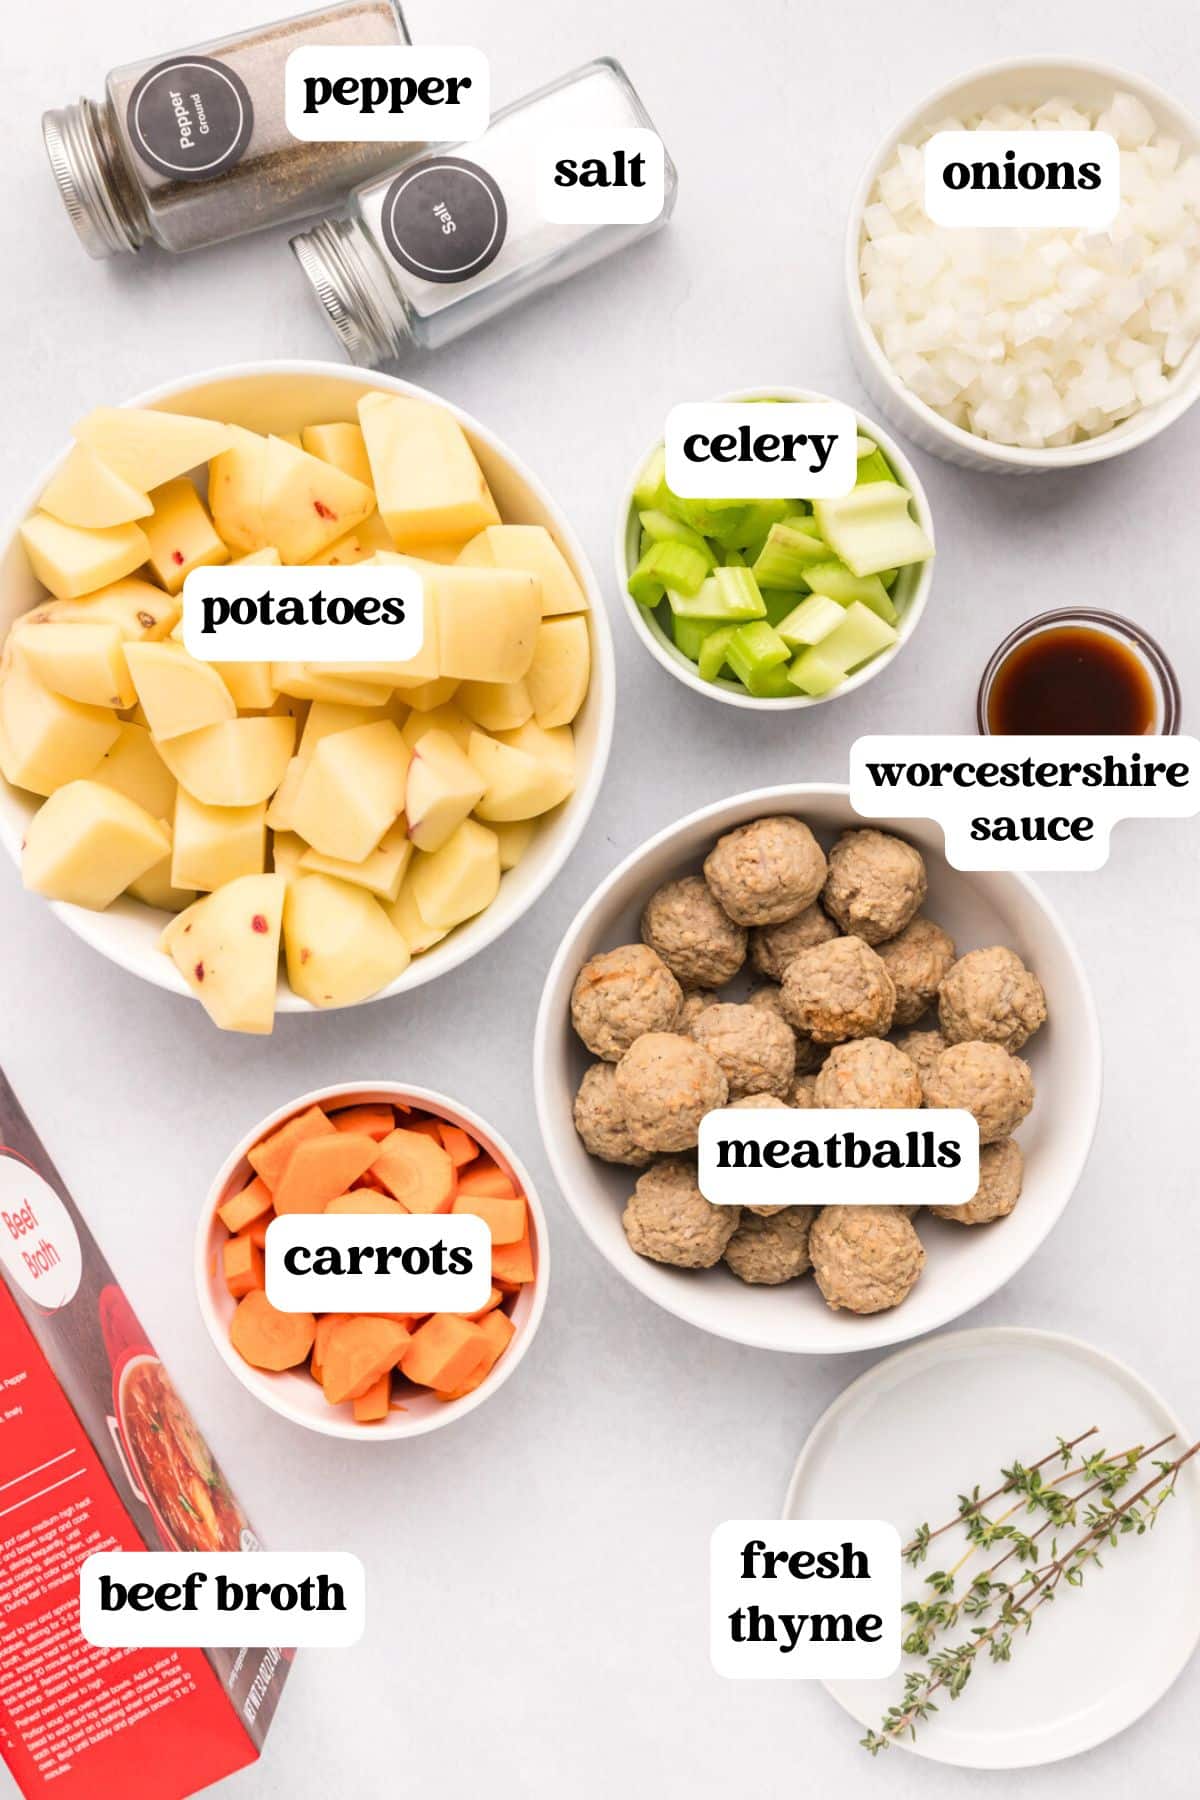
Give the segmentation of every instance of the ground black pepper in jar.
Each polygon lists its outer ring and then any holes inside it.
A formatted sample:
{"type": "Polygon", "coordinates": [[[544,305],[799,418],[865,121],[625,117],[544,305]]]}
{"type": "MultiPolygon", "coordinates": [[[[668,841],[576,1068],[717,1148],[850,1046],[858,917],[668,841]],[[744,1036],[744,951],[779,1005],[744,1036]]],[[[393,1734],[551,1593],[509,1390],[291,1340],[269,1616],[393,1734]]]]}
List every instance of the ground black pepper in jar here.
{"type": "Polygon", "coordinates": [[[274,22],[224,39],[117,69],[108,74],[104,101],[85,99],[42,118],[47,151],[68,214],[89,255],[100,258],[154,243],[171,252],[192,250],[307,216],[337,203],[355,186],[392,165],[404,147],[394,142],[302,142],[291,135],[285,123],[284,76],[288,55],[301,46],[397,46],[410,42],[398,0],[341,0],[316,12],[274,22]]]}

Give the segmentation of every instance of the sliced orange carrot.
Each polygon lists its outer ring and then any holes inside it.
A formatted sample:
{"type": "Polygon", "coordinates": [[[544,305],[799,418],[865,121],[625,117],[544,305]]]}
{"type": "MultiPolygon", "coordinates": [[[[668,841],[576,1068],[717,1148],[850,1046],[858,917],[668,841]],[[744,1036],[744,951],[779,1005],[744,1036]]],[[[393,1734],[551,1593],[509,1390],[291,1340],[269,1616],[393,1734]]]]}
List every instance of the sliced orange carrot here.
{"type": "Polygon", "coordinates": [[[458,1183],[458,1194],[512,1199],[517,1197],[518,1190],[508,1176],[490,1159],[480,1157],[472,1166],[460,1172],[458,1183]]]}
{"type": "Polygon", "coordinates": [[[348,1314],[331,1313],[321,1315],[317,1320],[310,1366],[315,1379],[321,1381],[320,1371],[330,1334],[336,1325],[354,1316],[348,1314]]]}
{"type": "Polygon", "coordinates": [[[245,1232],[260,1249],[265,1249],[266,1236],[269,1225],[276,1215],[272,1207],[270,1212],[255,1220],[247,1227],[245,1232]]]}
{"type": "Polygon", "coordinates": [[[406,1125],[405,1129],[427,1136],[440,1145],[441,1139],[439,1123],[436,1119],[429,1117],[422,1117],[406,1125]]]}
{"type": "Polygon", "coordinates": [[[271,1192],[260,1176],[256,1175],[246,1187],[226,1201],[217,1209],[218,1215],[231,1233],[238,1233],[254,1220],[270,1210],[272,1205],[271,1192]]]}
{"type": "Polygon", "coordinates": [[[515,1327],[507,1315],[501,1312],[492,1312],[481,1321],[480,1328],[487,1339],[487,1348],[474,1372],[453,1390],[437,1389],[437,1397],[444,1401],[460,1398],[477,1388],[491,1371],[515,1334],[515,1327]]]}
{"type": "Polygon", "coordinates": [[[222,1247],[223,1274],[229,1293],[238,1300],[252,1289],[264,1287],[264,1260],[262,1251],[247,1235],[228,1238],[222,1247]]]}
{"type": "Polygon", "coordinates": [[[348,1191],[352,1182],[358,1179],[378,1154],[378,1146],[374,1140],[362,1135],[332,1132],[327,1136],[320,1136],[306,1140],[295,1147],[274,1190],[274,1201],[277,1213],[320,1212],[330,1200],[348,1191]]]}
{"type": "Polygon", "coordinates": [[[248,1160],[270,1189],[274,1190],[295,1147],[302,1142],[321,1136],[332,1135],[334,1128],[320,1107],[315,1105],[305,1112],[294,1117],[272,1135],[263,1140],[248,1152],[248,1160]]]}
{"type": "Polygon", "coordinates": [[[441,1143],[458,1169],[474,1161],[480,1154],[480,1147],[467,1132],[458,1126],[444,1120],[437,1120],[437,1128],[441,1143]]]}
{"type": "Polygon", "coordinates": [[[493,1286],[488,1300],[483,1307],[474,1312],[460,1313],[453,1316],[462,1317],[477,1322],[481,1321],[487,1314],[501,1305],[505,1297],[499,1287],[493,1286]]]}
{"type": "Polygon", "coordinates": [[[414,1333],[400,1360],[401,1373],[416,1383],[437,1389],[453,1390],[470,1376],[486,1351],[488,1341],[480,1325],[450,1314],[435,1314],[414,1333]]]}
{"type": "Polygon", "coordinates": [[[266,1370],[279,1371],[297,1366],[307,1359],[315,1338],[316,1321],[312,1313],[283,1313],[270,1304],[263,1289],[255,1287],[240,1299],[231,1323],[230,1336],[234,1348],[252,1366],[266,1370]]]}
{"type": "Polygon", "coordinates": [[[377,1422],[386,1418],[390,1407],[391,1370],[383,1372],[367,1391],[353,1400],[353,1414],[356,1421],[365,1424],[377,1422]]]}
{"type": "Polygon", "coordinates": [[[519,1293],[522,1286],[521,1282],[509,1280],[497,1274],[493,1268],[492,1278],[493,1286],[499,1288],[505,1297],[510,1297],[519,1293]]]}
{"type": "Polygon", "coordinates": [[[361,1396],[400,1360],[410,1340],[407,1329],[396,1321],[368,1315],[359,1315],[338,1323],[329,1334],[321,1360],[323,1390],[326,1400],[335,1405],[361,1396]]]}
{"type": "Polygon", "coordinates": [[[455,1172],[452,1160],[440,1144],[424,1133],[401,1127],[392,1132],[378,1148],[378,1154],[371,1166],[372,1172],[382,1181],[389,1192],[411,1212],[431,1213],[449,1210],[455,1191],[455,1172]]]}
{"type": "Polygon", "coordinates": [[[342,1109],[330,1115],[331,1122],[336,1130],[370,1137],[381,1142],[395,1127],[395,1115],[391,1106],[383,1103],[369,1103],[342,1109]]]}
{"type": "Polygon", "coordinates": [[[471,1214],[483,1218],[488,1225],[494,1246],[519,1243],[526,1227],[527,1212],[524,1197],[510,1199],[474,1194],[464,1194],[459,1191],[450,1210],[457,1214],[471,1214]]]}
{"type": "Polygon", "coordinates": [[[509,1281],[523,1284],[533,1280],[535,1272],[528,1220],[520,1241],[510,1244],[493,1244],[492,1259],[492,1275],[494,1285],[509,1281]]]}
{"type": "Polygon", "coordinates": [[[382,1214],[403,1215],[407,1209],[388,1195],[370,1188],[360,1188],[338,1196],[328,1202],[323,1209],[326,1214],[382,1214]]]}

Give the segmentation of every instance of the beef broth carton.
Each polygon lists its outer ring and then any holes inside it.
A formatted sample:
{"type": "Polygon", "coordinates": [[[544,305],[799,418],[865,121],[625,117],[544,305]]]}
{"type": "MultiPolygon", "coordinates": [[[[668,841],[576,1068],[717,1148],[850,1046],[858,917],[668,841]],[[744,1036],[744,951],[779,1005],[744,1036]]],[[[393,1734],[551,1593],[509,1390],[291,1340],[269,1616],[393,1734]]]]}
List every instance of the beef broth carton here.
{"type": "Polygon", "coordinates": [[[99,1550],[211,1551],[256,1548],[258,1540],[39,1140],[0,1072],[0,1619],[0,1749],[23,1794],[81,1800],[136,1795],[138,1800],[181,1800],[257,1758],[276,1706],[292,1653],[267,1647],[226,1650],[100,1649],[86,1642],[79,1630],[79,1564],[99,1550]]]}

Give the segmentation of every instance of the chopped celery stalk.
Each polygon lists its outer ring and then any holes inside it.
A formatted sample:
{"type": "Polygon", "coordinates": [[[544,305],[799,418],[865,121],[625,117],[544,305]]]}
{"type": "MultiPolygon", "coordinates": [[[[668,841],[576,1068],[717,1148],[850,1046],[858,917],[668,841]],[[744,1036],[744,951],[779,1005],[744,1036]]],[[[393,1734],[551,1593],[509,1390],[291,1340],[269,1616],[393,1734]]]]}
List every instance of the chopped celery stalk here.
{"type": "Polygon", "coordinates": [[[844,672],[848,672],[896,642],[898,634],[892,627],[859,602],[853,602],[844,610],[841,624],[820,643],[820,651],[827,660],[840,664],[844,672]]]}
{"type": "Polygon", "coordinates": [[[768,621],[774,627],[796,607],[798,596],[796,590],[776,590],[766,589],[761,591],[768,621]]]}
{"type": "Polygon", "coordinates": [[[705,640],[718,629],[711,620],[691,618],[679,615],[672,615],[672,632],[675,645],[691,662],[697,662],[705,640]]]}
{"type": "Polygon", "coordinates": [[[765,608],[756,588],[746,589],[730,579],[749,575],[749,570],[733,569],[718,569],[706,579],[701,588],[693,597],[668,588],[666,597],[674,615],[705,620],[714,625],[732,621],[739,622],[765,616],[765,608]]]}
{"type": "Polygon", "coordinates": [[[886,590],[890,591],[894,585],[898,577],[900,572],[898,568],[894,567],[880,572],[878,577],[886,590]]]}
{"type": "Polygon", "coordinates": [[[861,434],[856,437],[856,458],[860,461],[870,456],[877,447],[872,439],[861,434]]]}
{"type": "Polygon", "coordinates": [[[814,512],[820,532],[829,546],[856,576],[868,576],[887,569],[927,560],[933,553],[933,545],[923,528],[909,515],[909,491],[892,481],[875,481],[857,487],[844,497],[814,501],[814,512]]]}
{"type": "Polygon", "coordinates": [[[723,549],[723,567],[746,567],[746,559],[737,548],[723,549]]]}
{"type": "Polygon", "coordinates": [[[661,444],[651,453],[638,478],[634,491],[634,508],[639,511],[661,507],[664,496],[667,492],[665,476],[665,448],[661,444]]]}
{"type": "Polygon", "coordinates": [[[746,503],[740,500],[726,501],[711,499],[685,499],[672,497],[672,511],[703,536],[716,540],[719,545],[728,546],[734,543],[742,532],[749,509],[746,503]]]}
{"type": "Polygon", "coordinates": [[[703,556],[708,567],[715,566],[715,556],[702,536],[688,525],[660,510],[651,508],[640,513],[639,517],[644,537],[651,542],[676,542],[683,543],[703,556]]]}
{"type": "Polygon", "coordinates": [[[876,576],[856,577],[840,562],[830,561],[810,566],[806,573],[806,580],[813,593],[826,595],[845,607],[855,600],[868,606],[889,624],[896,622],[897,614],[881,581],[876,576]]]}
{"type": "MultiPolygon", "coordinates": [[[[895,476],[882,452],[875,446],[871,444],[869,453],[861,454],[857,462],[856,485],[862,485],[880,481],[895,482],[895,476]]],[[[859,439],[860,445],[870,440],[859,439]]]]}
{"type": "Polygon", "coordinates": [[[739,534],[730,540],[736,548],[744,549],[758,541],[765,541],[772,525],[783,522],[794,509],[795,502],[784,499],[767,499],[748,502],[745,522],[739,528],[739,534]]]}
{"type": "Polygon", "coordinates": [[[779,524],[771,527],[765,546],[753,565],[753,572],[760,587],[803,589],[806,584],[806,569],[813,564],[828,560],[829,546],[816,537],[790,526],[779,524]]]}
{"type": "Polygon", "coordinates": [[[660,601],[665,589],[688,596],[695,596],[704,584],[709,565],[699,552],[682,543],[663,541],[653,545],[640,560],[628,579],[628,591],[639,605],[654,606],[660,601]]]}
{"type": "Polygon", "coordinates": [[[844,670],[824,656],[823,645],[800,652],[786,672],[788,683],[813,698],[819,698],[834,690],[844,679],[844,670]]]}
{"type": "Polygon", "coordinates": [[[725,665],[727,650],[730,642],[739,628],[733,624],[708,630],[701,647],[697,661],[699,674],[705,681],[716,681],[725,665]]]}
{"type": "Polygon", "coordinates": [[[784,664],[778,664],[755,671],[743,684],[749,692],[757,698],[795,698],[795,690],[789,678],[788,666],[784,664]]]}
{"type": "Polygon", "coordinates": [[[753,680],[761,674],[788,661],[792,650],[764,618],[740,627],[734,634],[727,648],[727,660],[735,675],[753,692],[753,680]]]}
{"type": "Polygon", "coordinates": [[[843,621],[845,615],[842,606],[835,600],[823,594],[813,593],[802,601],[783,619],[777,623],[775,629],[782,640],[793,647],[800,648],[817,644],[830,635],[843,621]]]}
{"type": "Polygon", "coordinates": [[[732,619],[765,619],[766,610],[758,584],[752,571],[744,566],[734,565],[716,570],[713,576],[725,606],[720,616],[732,619]]]}
{"type": "Polygon", "coordinates": [[[645,530],[639,532],[639,560],[645,556],[653,541],[645,530]]]}

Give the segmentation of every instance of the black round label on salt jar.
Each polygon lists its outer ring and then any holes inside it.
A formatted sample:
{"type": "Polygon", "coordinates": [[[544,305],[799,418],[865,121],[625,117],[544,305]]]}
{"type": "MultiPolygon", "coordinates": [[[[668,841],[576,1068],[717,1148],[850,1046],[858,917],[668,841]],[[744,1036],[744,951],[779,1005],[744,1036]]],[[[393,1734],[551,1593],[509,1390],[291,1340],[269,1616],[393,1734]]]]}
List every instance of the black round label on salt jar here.
{"type": "Polygon", "coordinates": [[[502,192],[490,174],[478,165],[450,156],[430,156],[397,175],[384,198],[380,228],[389,251],[406,270],[433,283],[463,282],[489,265],[501,250],[507,230],[507,209],[502,192]]]}
{"type": "Polygon", "coordinates": [[[151,168],[183,181],[203,181],[217,176],[240,159],[249,141],[254,121],[252,100],[243,80],[229,67],[210,58],[192,55],[159,63],[139,79],[129,99],[126,124],[136,151],[151,168]]]}

